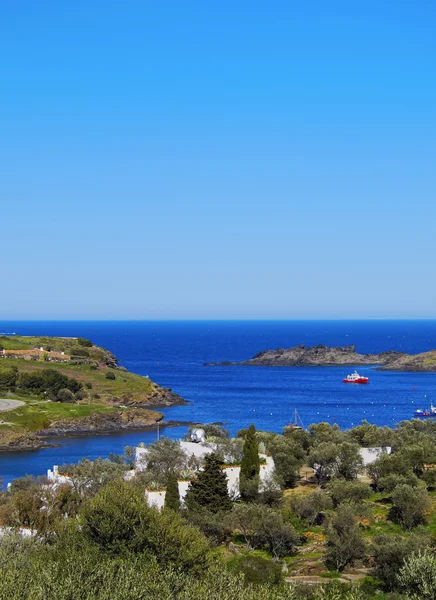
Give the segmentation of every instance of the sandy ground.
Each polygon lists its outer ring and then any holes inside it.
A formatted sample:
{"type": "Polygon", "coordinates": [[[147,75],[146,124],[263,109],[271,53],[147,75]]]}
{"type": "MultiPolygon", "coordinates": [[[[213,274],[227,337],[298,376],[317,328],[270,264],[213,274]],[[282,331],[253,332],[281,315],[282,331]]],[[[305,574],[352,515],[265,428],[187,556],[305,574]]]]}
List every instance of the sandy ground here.
{"type": "Polygon", "coordinates": [[[0,399],[0,412],[13,410],[20,407],[24,405],[24,402],[16,400],[0,399]]]}

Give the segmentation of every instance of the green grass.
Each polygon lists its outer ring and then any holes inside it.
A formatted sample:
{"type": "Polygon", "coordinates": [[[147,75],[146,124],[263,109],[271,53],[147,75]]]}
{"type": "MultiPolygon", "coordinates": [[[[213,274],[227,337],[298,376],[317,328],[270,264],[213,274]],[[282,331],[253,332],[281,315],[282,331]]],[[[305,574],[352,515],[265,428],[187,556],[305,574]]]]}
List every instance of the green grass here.
{"type": "Polygon", "coordinates": [[[40,337],[32,336],[0,336],[0,347],[9,350],[30,350],[42,348],[46,351],[49,347],[51,351],[60,352],[65,352],[66,355],[74,355],[77,349],[85,349],[88,353],[90,359],[98,362],[103,360],[105,356],[110,353],[103,348],[96,346],[88,347],[84,348],[80,346],[76,338],[68,338],[50,337],[44,336],[40,337]]]}
{"type": "MultiPolygon", "coordinates": [[[[0,348],[3,348],[7,350],[11,350],[15,349],[20,350],[28,349],[29,347],[28,343],[20,339],[16,339],[15,336],[0,336],[0,348]]],[[[33,347],[35,346],[30,346],[33,347]]]]}
{"type": "Polygon", "coordinates": [[[37,431],[48,427],[54,421],[67,418],[79,418],[86,417],[95,412],[111,412],[117,409],[99,404],[73,404],[54,402],[37,402],[22,398],[15,398],[25,401],[26,405],[3,414],[3,420],[27,431],[37,431]]]}
{"type": "MultiPolygon", "coordinates": [[[[36,372],[42,369],[52,368],[57,370],[63,374],[81,381],[84,385],[87,383],[92,383],[91,393],[97,393],[108,400],[115,396],[121,398],[125,395],[125,400],[129,400],[128,395],[135,401],[145,400],[153,392],[153,386],[151,381],[147,378],[127,371],[110,369],[107,367],[100,367],[96,369],[92,369],[90,364],[50,363],[42,361],[31,361],[23,359],[0,358],[0,370],[4,369],[8,369],[14,366],[18,367],[20,372],[36,372]],[[116,376],[115,380],[106,379],[105,376],[108,371],[114,372],[116,376]]],[[[86,387],[84,391],[88,391],[86,387]]]]}
{"type": "Polygon", "coordinates": [[[41,336],[21,336],[17,335],[13,336],[4,336],[0,336],[0,347],[11,350],[16,349],[30,349],[43,347],[45,350],[49,345],[52,350],[68,352],[67,351],[78,345],[77,338],[65,338],[41,336]]]}
{"type": "Polygon", "coordinates": [[[336,579],[341,578],[342,574],[338,571],[334,570],[330,571],[327,571],[320,574],[321,577],[328,579],[336,579]]]}

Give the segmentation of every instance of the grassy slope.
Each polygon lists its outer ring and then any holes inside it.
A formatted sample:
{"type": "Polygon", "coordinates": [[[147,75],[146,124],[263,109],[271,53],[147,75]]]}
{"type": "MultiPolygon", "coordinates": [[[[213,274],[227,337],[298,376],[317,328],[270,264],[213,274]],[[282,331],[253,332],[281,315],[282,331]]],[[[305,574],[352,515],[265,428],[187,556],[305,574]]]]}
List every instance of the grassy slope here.
{"type": "Polygon", "coordinates": [[[105,355],[110,354],[106,349],[97,346],[87,347],[85,348],[79,345],[77,338],[69,338],[40,336],[6,336],[0,336],[0,348],[7,350],[23,350],[27,349],[31,350],[36,348],[38,349],[42,347],[45,350],[50,347],[52,351],[63,352],[68,355],[74,354],[74,349],[84,349],[88,351],[91,359],[99,361],[103,359],[105,355]]]}
{"type": "Polygon", "coordinates": [[[0,370],[4,369],[8,369],[14,366],[18,367],[20,372],[36,372],[42,369],[53,368],[63,374],[81,381],[85,386],[87,382],[92,384],[92,390],[86,390],[92,394],[97,393],[107,400],[113,397],[132,396],[132,399],[136,401],[144,400],[150,396],[153,390],[153,383],[147,378],[127,371],[110,369],[105,366],[101,366],[97,369],[92,369],[90,365],[86,364],[77,365],[66,363],[59,363],[39,361],[29,361],[24,359],[2,358],[0,361],[0,370]],[[116,376],[116,380],[110,380],[105,377],[108,371],[114,372],[116,376]]]}
{"type": "MultiPolygon", "coordinates": [[[[44,397],[26,395],[18,389],[16,393],[0,393],[0,397],[23,400],[26,405],[12,411],[0,412],[0,445],[23,433],[36,431],[46,428],[52,423],[61,419],[86,417],[97,412],[113,412],[121,405],[126,406],[130,403],[143,402],[147,403],[157,388],[149,379],[127,371],[109,368],[100,362],[108,353],[105,349],[94,346],[88,349],[91,359],[101,364],[96,370],[88,364],[77,364],[37,361],[9,358],[0,358],[0,371],[15,366],[22,372],[34,372],[49,368],[57,370],[63,374],[81,381],[84,385],[83,389],[88,396],[76,404],[64,404],[56,402],[46,402],[44,397]],[[105,379],[107,371],[112,371],[116,376],[115,380],[105,379]],[[85,384],[91,384],[92,388],[88,389],[85,384]]],[[[67,355],[78,345],[76,339],[22,337],[18,336],[8,337],[0,336],[0,346],[10,350],[52,346],[52,350],[63,350],[67,355]]]]}

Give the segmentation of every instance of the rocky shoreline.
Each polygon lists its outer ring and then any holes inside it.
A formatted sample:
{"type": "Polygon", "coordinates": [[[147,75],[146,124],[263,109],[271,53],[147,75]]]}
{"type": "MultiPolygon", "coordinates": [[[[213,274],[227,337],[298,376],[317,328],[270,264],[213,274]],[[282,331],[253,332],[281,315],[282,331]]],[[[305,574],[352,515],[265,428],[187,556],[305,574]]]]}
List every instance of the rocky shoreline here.
{"type": "Polygon", "coordinates": [[[356,351],[355,345],[332,347],[321,345],[309,347],[301,345],[285,349],[281,348],[273,350],[262,351],[250,359],[239,362],[226,361],[215,363],[205,363],[205,366],[267,366],[271,367],[312,366],[340,366],[344,365],[357,366],[365,365],[378,367],[379,369],[397,371],[436,372],[436,351],[431,351],[415,355],[411,355],[393,350],[379,353],[367,354],[361,354],[356,351]]]}
{"type": "Polygon", "coordinates": [[[109,412],[96,412],[86,417],[73,419],[65,419],[52,422],[48,428],[36,432],[35,435],[40,438],[54,437],[68,435],[106,433],[128,430],[133,430],[145,428],[160,422],[164,417],[163,413],[146,409],[136,409],[132,408],[126,411],[120,410],[109,412]]]}
{"type": "Polygon", "coordinates": [[[163,413],[155,413],[161,417],[152,422],[148,422],[142,419],[136,419],[126,424],[117,425],[113,420],[109,422],[101,422],[99,426],[91,425],[87,427],[82,423],[80,427],[71,426],[72,424],[63,423],[35,433],[24,434],[14,439],[8,444],[0,445],[0,453],[27,452],[50,448],[55,448],[63,445],[58,443],[49,443],[51,438],[75,436],[85,436],[108,435],[116,433],[125,433],[129,431],[146,431],[155,429],[158,423],[161,429],[173,427],[184,426],[188,427],[195,424],[193,422],[177,421],[163,421],[163,413]]]}
{"type": "Polygon", "coordinates": [[[188,403],[170,388],[161,387],[146,377],[131,372],[119,365],[117,357],[111,352],[83,338],[29,337],[16,336],[12,338],[6,337],[0,341],[6,349],[1,350],[2,367],[7,373],[16,374],[15,379],[3,391],[9,396],[0,402],[0,414],[8,412],[8,418],[0,419],[0,452],[32,451],[52,446],[50,438],[66,436],[108,434],[120,432],[144,430],[162,422],[164,415],[159,409],[188,403]],[[41,385],[38,389],[38,377],[47,376],[47,371],[54,382],[61,377],[66,387],[76,382],[72,393],[68,388],[69,398],[65,401],[57,397],[58,390],[42,398],[41,385]],[[20,380],[22,376],[30,378],[36,384],[29,390],[20,388],[20,380]],[[29,405],[32,412],[40,404],[40,414],[28,419],[29,405]],[[11,394],[20,394],[30,402],[15,399],[11,394]],[[65,403],[61,411],[54,407],[57,402],[65,403]],[[72,411],[63,409],[66,403],[72,407],[72,411]]]}

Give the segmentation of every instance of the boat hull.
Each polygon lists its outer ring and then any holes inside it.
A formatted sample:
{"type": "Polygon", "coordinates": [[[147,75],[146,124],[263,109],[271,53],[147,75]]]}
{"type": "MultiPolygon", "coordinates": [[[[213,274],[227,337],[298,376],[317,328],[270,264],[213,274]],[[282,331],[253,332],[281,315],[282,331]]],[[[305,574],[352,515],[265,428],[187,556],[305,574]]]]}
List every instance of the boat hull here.
{"type": "Polygon", "coordinates": [[[344,383],[355,384],[368,384],[369,380],[366,378],[361,378],[354,380],[350,380],[344,379],[343,381],[344,383]]]}

